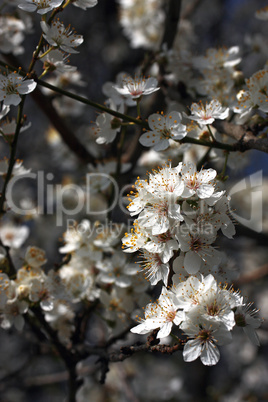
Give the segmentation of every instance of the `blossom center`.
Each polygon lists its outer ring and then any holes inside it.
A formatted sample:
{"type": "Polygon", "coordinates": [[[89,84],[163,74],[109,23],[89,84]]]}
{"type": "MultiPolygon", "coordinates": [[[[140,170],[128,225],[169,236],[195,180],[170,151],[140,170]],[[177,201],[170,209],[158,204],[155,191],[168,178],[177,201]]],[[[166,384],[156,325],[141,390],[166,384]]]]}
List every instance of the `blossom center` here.
{"type": "Polygon", "coordinates": [[[203,342],[201,343],[204,343],[210,341],[212,337],[211,332],[210,330],[205,329],[201,329],[197,337],[198,338],[203,342]]]}
{"type": "Polygon", "coordinates": [[[174,311],[169,311],[166,316],[167,320],[167,321],[171,322],[175,319],[176,315],[176,312],[174,311]]]}

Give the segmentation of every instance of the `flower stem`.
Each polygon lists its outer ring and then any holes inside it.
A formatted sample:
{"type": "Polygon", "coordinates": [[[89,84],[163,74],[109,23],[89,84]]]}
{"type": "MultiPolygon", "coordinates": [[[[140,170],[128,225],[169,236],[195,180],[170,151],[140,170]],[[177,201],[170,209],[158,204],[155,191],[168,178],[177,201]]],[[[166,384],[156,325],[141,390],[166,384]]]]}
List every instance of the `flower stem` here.
{"type": "Polygon", "coordinates": [[[56,48],[52,46],[53,47],[51,47],[46,51],[38,57],[39,60],[45,56],[50,52],[56,48]]]}
{"type": "Polygon", "coordinates": [[[140,119],[141,118],[140,103],[140,99],[136,101],[137,103],[137,118],[140,119]]]}
{"type": "Polygon", "coordinates": [[[216,142],[216,140],[213,134],[209,125],[207,125],[208,130],[210,135],[213,142],[216,142]]]}

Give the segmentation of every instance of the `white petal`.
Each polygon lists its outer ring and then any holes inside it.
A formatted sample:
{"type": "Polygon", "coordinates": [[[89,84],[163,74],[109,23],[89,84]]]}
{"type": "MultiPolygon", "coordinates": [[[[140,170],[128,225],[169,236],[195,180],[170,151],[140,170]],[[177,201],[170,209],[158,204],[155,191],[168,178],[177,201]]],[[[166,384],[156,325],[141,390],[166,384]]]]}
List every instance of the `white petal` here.
{"type": "Polygon", "coordinates": [[[198,272],[201,266],[202,260],[197,253],[196,253],[192,251],[188,251],[190,252],[186,253],[184,261],[184,267],[189,274],[193,275],[198,272]]]}
{"type": "Polygon", "coordinates": [[[142,323],[136,326],[129,330],[133,333],[142,334],[146,334],[151,331],[150,330],[146,328],[145,323],[142,323]]]}
{"type": "Polygon", "coordinates": [[[254,345],[259,346],[260,346],[260,344],[258,336],[254,328],[253,328],[249,325],[245,326],[247,327],[243,327],[244,332],[245,332],[249,339],[254,345]]]}
{"type": "Polygon", "coordinates": [[[218,349],[215,345],[210,342],[208,342],[205,347],[201,354],[201,356],[200,358],[202,362],[204,365],[211,366],[217,364],[220,358],[220,353],[218,349]]]}
{"type": "Polygon", "coordinates": [[[157,335],[157,337],[158,339],[166,337],[170,334],[172,327],[172,322],[169,322],[165,323],[159,331],[157,335]]]}
{"type": "Polygon", "coordinates": [[[189,362],[196,360],[200,355],[202,351],[202,347],[200,341],[196,340],[191,340],[186,343],[183,350],[183,355],[184,361],[189,362]]]}

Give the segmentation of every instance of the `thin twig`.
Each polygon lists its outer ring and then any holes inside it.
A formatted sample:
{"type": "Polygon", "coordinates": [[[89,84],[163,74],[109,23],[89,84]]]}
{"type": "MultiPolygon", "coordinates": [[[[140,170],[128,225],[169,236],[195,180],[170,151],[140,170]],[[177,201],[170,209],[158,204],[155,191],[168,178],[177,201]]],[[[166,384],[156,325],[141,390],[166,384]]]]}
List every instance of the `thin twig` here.
{"type": "Polygon", "coordinates": [[[168,5],[168,9],[166,15],[165,23],[164,32],[162,40],[162,45],[166,44],[168,49],[171,49],[177,32],[181,9],[181,0],[169,0],[168,5]]]}

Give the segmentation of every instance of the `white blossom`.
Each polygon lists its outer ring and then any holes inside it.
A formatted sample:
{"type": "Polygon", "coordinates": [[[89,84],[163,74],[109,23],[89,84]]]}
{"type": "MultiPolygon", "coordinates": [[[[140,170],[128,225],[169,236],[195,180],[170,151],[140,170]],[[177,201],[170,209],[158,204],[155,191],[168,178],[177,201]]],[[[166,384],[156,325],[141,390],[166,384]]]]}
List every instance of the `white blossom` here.
{"type": "MultiPolygon", "coordinates": [[[[108,113],[102,113],[97,116],[96,122],[96,126],[92,130],[94,134],[97,138],[96,139],[96,144],[105,144],[113,142],[115,140],[117,133],[119,133],[121,129],[121,119],[115,117],[108,113]]],[[[111,110],[117,111],[116,105],[114,104],[112,99],[109,99],[108,103],[111,110]]],[[[123,103],[119,108],[118,112],[123,113],[123,103]]]]}
{"type": "Polygon", "coordinates": [[[59,7],[62,4],[63,0],[24,0],[24,3],[19,4],[18,7],[25,11],[30,12],[38,11],[36,12],[42,15],[47,13],[55,8],[59,7]]]}
{"type": "Polygon", "coordinates": [[[255,16],[257,19],[264,20],[268,20],[268,6],[266,6],[256,11],[255,16]]]}
{"type": "Polygon", "coordinates": [[[149,116],[148,121],[149,126],[152,131],[147,131],[141,136],[139,140],[142,145],[147,146],[152,146],[155,151],[160,151],[168,148],[170,144],[169,140],[180,140],[185,137],[187,133],[185,125],[181,124],[182,118],[180,112],[172,111],[168,115],[158,114],[153,114],[149,116]]]}
{"type": "Polygon", "coordinates": [[[25,79],[17,73],[15,72],[6,75],[0,75],[0,100],[4,102],[4,105],[13,105],[17,106],[21,101],[21,96],[29,93],[33,91],[36,87],[37,83],[32,79],[25,79]]]}
{"type": "Polygon", "coordinates": [[[138,100],[144,95],[149,95],[156,91],[160,89],[161,88],[157,87],[158,82],[157,82],[156,78],[151,77],[146,79],[144,77],[140,76],[136,76],[133,78],[129,76],[128,76],[123,79],[122,87],[116,86],[115,87],[118,93],[124,96],[129,97],[134,100],[138,100]]]}
{"type": "Polygon", "coordinates": [[[8,247],[17,249],[21,247],[21,246],[25,241],[29,235],[29,230],[28,226],[24,225],[20,226],[14,225],[7,223],[9,224],[5,224],[0,227],[0,237],[2,242],[4,246],[8,246],[8,247]]]}
{"type": "Polygon", "coordinates": [[[58,73],[72,72],[76,71],[77,67],[66,64],[69,62],[68,57],[68,55],[66,55],[58,49],[53,49],[55,50],[52,50],[47,54],[43,57],[40,58],[40,61],[42,61],[44,70],[47,70],[52,72],[55,71],[58,73]]]}
{"type": "Polygon", "coordinates": [[[25,258],[26,263],[30,266],[35,268],[40,267],[46,263],[47,261],[45,257],[45,252],[44,250],[34,246],[29,246],[26,251],[25,258]]]}
{"type": "Polygon", "coordinates": [[[245,333],[253,344],[260,346],[260,344],[258,336],[255,330],[260,327],[262,321],[260,318],[256,317],[256,314],[260,311],[255,309],[251,309],[253,303],[244,304],[240,303],[242,304],[236,308],[235,309],[235,317],[236,325],[243,328],[243,329],[245,333]]]}
{"type": "Polygon", "coordinates": [[[182,321],[184,317],[184,313],[179,309],[180,306],[174,294],[168,290],[163,287],[161,294],[159,297],[157,302],[148,304],[145,309],[145,319],[140,318],[141,323],[135,327],[131,329],[131,332],[141,334],[145,334],[155,329],[160,328],[157,335],[157,339],[166,337],[170,334],[173,324],[179,326],[182,321]]]}
{"type": "Polygon", "coordinates": [[[219,101],[215,99],[214,99],[208,104],[207,102],[204,106],[200,100],[199,104],[195,103],[192,104],[190,109],[191,111],[191,115],[189,116],[184,115],[192,120],[197,121],[201,126],[204,125],[212,124],[215,120],[216,119],[226,119],[228,116],[229,112],[229,108],[223,107],[219,101]]]}
{"type": "Polygon", "coordinates": [[[18,19],[12,16],[6,15],[0,15],[0,51],[5,54],[12,53],[15,55],[23,54],[24,49],[21,45],[24,39],[24,33],[26,30],[26,26],[24,22],[20,19],[18,19]]]}
{"type": "Polygon", "coordinates": [[[214,180],[217,174],[216,170],[212,169],[201,169],[200,172],[197,171],[195,165],[191,163],[183,164],[181,170],[181,177],[184,183],[184,190],[181,196],[186,198],[191,197],[196,194],[199,198],[203,199],[211,197],[214,192],[215,184],[214,180]]]}
{"type": "Polygon", "coordinates": [[[192,317],[187,319],[181,324],[181,328],[188,337],[193,339],[188,340],[185,345],[183,351],[183,357],[186,362],[190,362],[195,360],[199,357],[204,365],[211,366],[217,364],[220,358],[220,354],[217,345],[224,345],[230,343],[232,339],[231,333],[227,330],[225,326],[217,322],[211,322],[199,316],[190,316],[192,317]]]}
{"type": "Polygon", "coordinates": [[[238,46],[234,46],[230,48],[218,48],[220,49],[209,48],[206,53],[206,56],[199,56],[193,58],[193,63],[194,67],[200,70],[208,69],[223,68],[231,68],[240,63],[242,59],[239,55],[240,50],[238,46]]]}
{"type": "Polygon", "coordinates": [[[62,23],[57,20],[54,20],[50,27],[45,21],[41,21],[40,25],[44,33],[44,37],[50,45],[59,48],[68,53],[79,53],[74,49],[78,46],[83,43],[83,38],[81,35],[77,35],[70,27],[70,25],[66,27],[62,23]]]}
{"type": "Polygon", "coordinates": [[[149,280],[152,285],[156,285],[161,279],[166,287],[168,283],[169,267],[169,263],[163,263],[159,254],[157,253],[151,253],[145,249],[144,249],[142,253],[142,259],[139,263],[144,273],[146,279],[149,280]]]}
{"type": "Polygon", "coordinates": [[[91,8],[97,5],[98,1],[99,0],[76,0],[72,2],[73,5],[82,9],[85,10],[88,8],[91,8]]]}
{"type": "Polygon", "coordinates": [[[133,264],[127,263],[127,259],[125,255],[121,252],[116,251],[110,259],[105,259],[96,263],[96,268],[100,269],[100,274],[96,277],[101,283],[106,284],[114,284],[119,287],[124,288],[129,287],[132,283],[132,276],[136,275],[138,270],[137,265],[133,264]]]}

